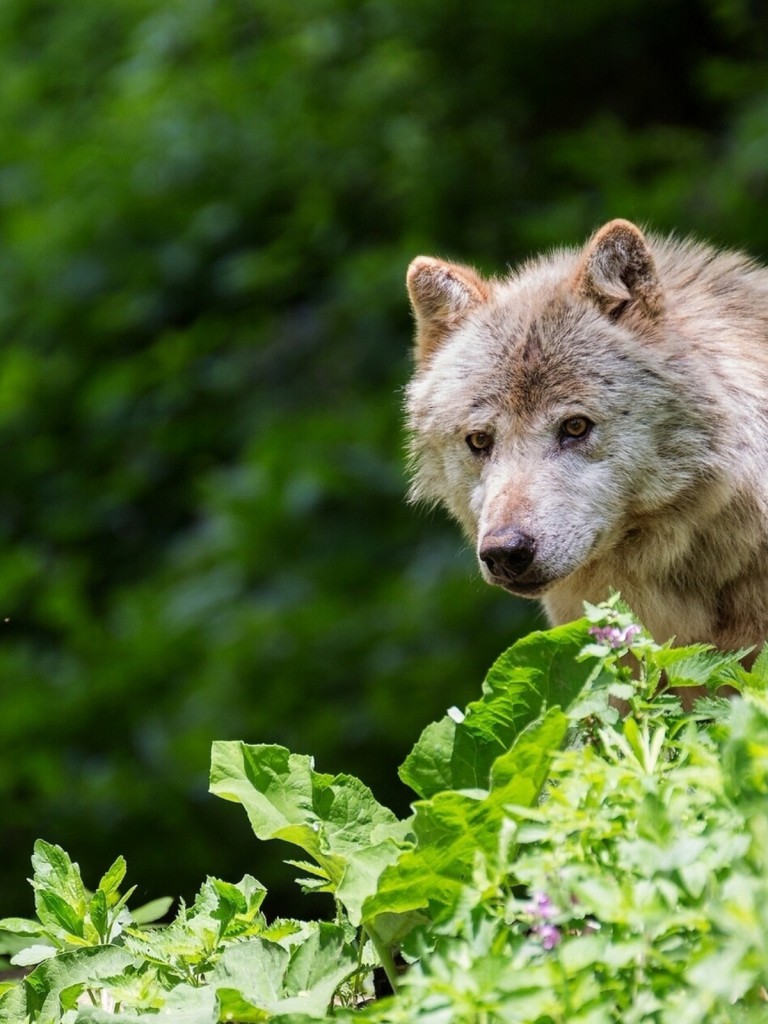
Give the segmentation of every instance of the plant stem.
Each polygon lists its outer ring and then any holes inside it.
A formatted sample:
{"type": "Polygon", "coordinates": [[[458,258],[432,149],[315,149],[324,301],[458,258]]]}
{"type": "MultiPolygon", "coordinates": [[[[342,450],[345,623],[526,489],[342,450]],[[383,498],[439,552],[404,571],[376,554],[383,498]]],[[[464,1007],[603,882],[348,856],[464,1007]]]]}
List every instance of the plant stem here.
{"type": "Polygon", "coordinates": [[[371,940],[393,991],[396,994],[398,990],[398,979],[397,970],[389,946],[379,938],[372,925],[368,924],[363,926],[371,940]]]}

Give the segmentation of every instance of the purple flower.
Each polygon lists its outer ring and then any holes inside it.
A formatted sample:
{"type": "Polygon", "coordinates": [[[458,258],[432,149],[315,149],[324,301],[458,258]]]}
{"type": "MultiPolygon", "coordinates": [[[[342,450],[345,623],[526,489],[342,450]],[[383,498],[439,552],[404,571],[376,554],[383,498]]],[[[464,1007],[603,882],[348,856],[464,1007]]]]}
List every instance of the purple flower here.
{"type": "Polygon", "coordinates": [[[547,951],[551,950],[558,945],[561,939],[561,932],[554,924],[548,923],[544,923],[533,927],[532,932],[537,935],[541,941],[542,948],[547,951]]]}
{"type": "Polygon", "coordinates": [[[548,895],[543,892],[537,891],[532,894],[532,899],[527,909],[535,916],[543,920],[548,920],[556,916],[557,910],[548,895]]]}
{"type": "Polygon", "coordinates": [[[595,626],[590,628],[589,632],[598,642],[615,649],[625,646],[630,647],[633,639],[636,635],[642,632],[641,627],[635,624],[631,624],[623,629],[613,626],[607,626],[601,627],[595,626]]]}
{"type": "Polygon", "coordinates": [[[531,934],[538,937],[544,950],[550,951],[561,941],[561,933],[552,920],[559,912],[546,893],[537,891],[532,894],[531,902],[527,905],[526,909],[534,917],[534,922],[531,928],[531,934]]]}

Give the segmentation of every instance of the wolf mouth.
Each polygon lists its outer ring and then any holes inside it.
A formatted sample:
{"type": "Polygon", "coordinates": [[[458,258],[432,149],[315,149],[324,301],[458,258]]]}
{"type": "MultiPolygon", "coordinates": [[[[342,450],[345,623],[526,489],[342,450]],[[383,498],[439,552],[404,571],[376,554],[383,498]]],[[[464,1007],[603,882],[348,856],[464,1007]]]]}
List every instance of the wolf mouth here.
{"type": "Polygon", "coordinates": [[[526,582],[518,581],[514,581],[504,578],[496,577],[492,577],[490,581],[493,584],[516,596],[530,598],[539,596],[547,590],[556,580],[551,579],[539,580],[533,580],[526,582]]]}

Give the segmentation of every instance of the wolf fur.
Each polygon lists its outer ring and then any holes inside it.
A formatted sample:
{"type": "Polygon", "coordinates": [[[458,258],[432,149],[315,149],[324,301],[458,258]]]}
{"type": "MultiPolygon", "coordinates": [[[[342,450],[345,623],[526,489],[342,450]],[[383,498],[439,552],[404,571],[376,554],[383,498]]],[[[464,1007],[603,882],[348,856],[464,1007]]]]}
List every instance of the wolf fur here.
{"type": "Polygon", "coordinates": [[[553,625],[581,616],[584,599],[596,603],[618,589],[657,640],[704,641],[729,649],[761,644],[768,635],[768,272],[740,253],[721,252],[701,243],[647,235],[629,221],[613,220],[598,231],[582,250],[568,248],[530,261],[504,278],[486,280],[471,268],[427,257],[416,257],[408,270],[408,286],[416,323],[416,369],[406,397],[413,468],[412,499],[445,505],[474,543],[484,579],[520,596],[541,598],[553,625]]]}

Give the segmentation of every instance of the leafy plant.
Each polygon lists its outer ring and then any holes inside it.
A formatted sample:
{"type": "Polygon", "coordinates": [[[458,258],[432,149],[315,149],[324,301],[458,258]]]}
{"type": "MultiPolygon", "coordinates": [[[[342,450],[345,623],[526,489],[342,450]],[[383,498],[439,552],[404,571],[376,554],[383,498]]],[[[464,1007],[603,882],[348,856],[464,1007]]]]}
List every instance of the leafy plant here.
{"type": "Polygon", "coordinates": [[[182,905],[169,925],[147,923],[148,910],[130,913],[120,891],[126,866],[119,859],[90,894],[76,867],[60,848],[38,842],[33,860],[37,920],[5,919],[0,928],[30,942],[14,962],[35,969],[0,995],[0,1022],[116,1024],[122,1022],[209,1024],[226,1021],[302,1024],[314,1020],[370,1020],[381,1024],[463,1022],[606,1022],[675,1024],[764,1020],[768,973],[768,648],[748,671],[741,664],[748,652],[723,653],[701,644],[680,648],[657,645],[615,596],[572,625],[532,635],[502,655],[489,672],[478,700],[426,728],[400,772],[417,794],[412,816],[400,821],[356,777],[318,773],[311,759],[275,745],[213,744],[211,792],[242,805],[259,840],[280,840],[298,849],[299,883],[307,890],[328,893],[332,922],[267,921],[260,909],[265,889],[250,876],[234,885],[209,877],[191,907],[182,905]],[[386,972],[393,994],[376,1000],[370,978],[377,966],[386,972]],[[702,684],[709,693],[686,711],[678,693],[702,684]],[[730,702],[716,695],[725,683],[741,694],[730,702]]]}

